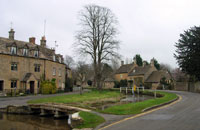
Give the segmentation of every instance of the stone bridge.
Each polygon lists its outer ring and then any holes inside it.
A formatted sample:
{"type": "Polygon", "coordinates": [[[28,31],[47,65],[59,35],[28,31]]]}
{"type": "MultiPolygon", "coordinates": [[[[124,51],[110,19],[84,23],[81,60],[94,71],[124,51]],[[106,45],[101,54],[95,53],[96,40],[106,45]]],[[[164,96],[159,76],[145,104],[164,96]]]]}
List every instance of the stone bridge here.
{"type": "Polygon", "coordinates": [[[65,116],[70,115],[77,112],[82,111],[91,111],[86,109],[75,107],[69,106],[62,104],[52,104],[48,103],[50,104],[32,104],[28,105],[33,113],[40,114],[40,116],[43,116],[54,115],[55,118],[59,118],[65,116]]]}

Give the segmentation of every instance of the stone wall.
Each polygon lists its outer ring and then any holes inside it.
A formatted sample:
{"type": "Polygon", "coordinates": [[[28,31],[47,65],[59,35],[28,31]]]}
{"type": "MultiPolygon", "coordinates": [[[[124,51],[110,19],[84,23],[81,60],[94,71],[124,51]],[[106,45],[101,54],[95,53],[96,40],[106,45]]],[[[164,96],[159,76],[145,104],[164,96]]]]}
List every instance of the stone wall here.
{"type": "Polygon", "coordinates": [[[188,82],[175,82],[174,87],[175,90],[180,91],[188,91],[188,84],[189,86],[188,82]]]}
{"type": "Polygon", "coordinates": [[[17,80],[17,89],[21,89],[23,85],[22,84],[21,82],[24,78],[27,73],[32,73],[36,79],[34,79],[35,78],[31,77],[30,78],[35,81],[35,88],[38,88],[37,84],[38,85],[36,80],[37,79],[40,79],[43,74],[45,74],[46,78],[46,79],[50,79],[55,78],[56,80],[56,86],[59,87],[64,87],[65,79],[65,72],[66,74],[65,68],[65,64],[63,64],[56,62],[45,60],[40,58],[36,58],[19,56],[8,55],[4,54],[0,54],[0,77],[0,81],[3,81],[3,89],[11,89],[11,80],[17,80]],[[17,63],[17,71],[12,71],[11,68],[11,63],[13,62],[17,63]],[[39,64],[40,66],[40,72],[35,72],[35,64],[39,64]],[[56,68],[56,75],[53,75],[53,68],[56,68]],[[60,70],[60,75],[59,73],[60,70]]]}

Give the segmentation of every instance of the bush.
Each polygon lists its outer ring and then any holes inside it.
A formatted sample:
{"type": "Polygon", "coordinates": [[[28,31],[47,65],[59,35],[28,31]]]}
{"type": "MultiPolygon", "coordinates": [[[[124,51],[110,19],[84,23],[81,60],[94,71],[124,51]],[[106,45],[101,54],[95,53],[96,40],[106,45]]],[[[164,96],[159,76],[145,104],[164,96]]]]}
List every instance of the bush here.
{"type": "Polygon", "coordinates": [[[40,93],[45,94],[55,94],[56,92],[56,86],[55,79],[52,79],[50,82],[49,80],[43,81],[41,82],[40,91],[40,93]]]}
{"type": "Polygon", "coordinates": [[[120,88],[120,82],[116,81],[114,81],[114,88],[120,88]]]}
{"type": "Polygon", "coordinates": [[[124,80],[120,80],[120,87],[127,87],[128,85],[128,83],[126,79],[124,80]]]}
{"type": "Polygon", "coordinates": [[[88,80],[87,83],[89,86],[92,86],[92,81],[90,80],[88,80]]]}

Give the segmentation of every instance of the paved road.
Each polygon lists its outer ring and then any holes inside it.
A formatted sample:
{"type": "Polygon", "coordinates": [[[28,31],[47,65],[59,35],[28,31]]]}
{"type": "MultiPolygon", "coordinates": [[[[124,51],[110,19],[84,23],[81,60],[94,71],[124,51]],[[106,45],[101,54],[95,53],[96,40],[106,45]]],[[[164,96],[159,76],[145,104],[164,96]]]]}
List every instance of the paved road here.
{"type": "MultiPolygon", "coordinates": [[[[37,95],[26,96],[18,97],[1,97],[0,100],[0,108],[6,107],[8,105],[27,105],[27,101],[30,100],[34,99],[38,99],[46,97],[51,97],[61,95],[68,95],[78,93],[80,92],[69,92],[67,93],[54,94],[48,95],[39,95],[41,94],[37,95]]],[[[87,91],[86,89],[85,91],[87,91]]]]}
{"type": "Polygon", "coordinates": [[[166,108],[161,109],[157,111],[132,119],[116,124],[105,129],[103,130],[200,130],[200,94],[196,93],[184,92],[174,92],[182,96],[182,100],[179,102],[166,108]]]}

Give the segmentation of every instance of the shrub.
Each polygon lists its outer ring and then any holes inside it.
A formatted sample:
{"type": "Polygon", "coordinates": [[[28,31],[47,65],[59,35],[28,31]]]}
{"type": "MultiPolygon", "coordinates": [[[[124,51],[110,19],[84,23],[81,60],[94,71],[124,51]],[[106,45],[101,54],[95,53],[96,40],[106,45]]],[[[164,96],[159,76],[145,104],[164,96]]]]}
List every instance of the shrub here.
{"type": "Polygon", "coordinates": [[[92,86],[92,81],[90,80],[88,80],[87,83],[89,86],[92,86]]]}
{"type": "Polygon", "coordinates": [[[116,81],[114,81],[114,88],[119,88],[120,86],[120,82],[116,81]]]}
{"type": "Polygon", "coordinates": [[[41,82],[40,91],[40,93],[45,94],[55,94],[56,92],[56,86],[55,79],[50,80],[52,81],[46,80],[41,82]]]}
{"type": "Polygon", "coordinates": [[[120,80],[120,87],[127,87],[128,86],[128,82],[125,78],[125,80],[120,80]]]}

